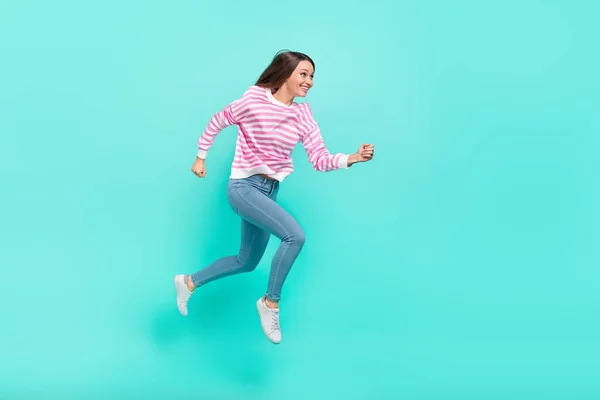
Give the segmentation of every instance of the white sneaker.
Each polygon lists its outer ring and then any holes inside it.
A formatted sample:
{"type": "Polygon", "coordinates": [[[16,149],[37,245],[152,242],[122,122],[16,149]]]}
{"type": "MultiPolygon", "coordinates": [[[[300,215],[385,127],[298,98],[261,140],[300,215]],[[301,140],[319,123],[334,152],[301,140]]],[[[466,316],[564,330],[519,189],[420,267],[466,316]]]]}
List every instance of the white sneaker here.
{"type": "Polygon", "coordinates": [[[184,274],[179,274],[175,276],[174,281],[176,292],[177,302],[177,306],[179,311],[182,316],[188,316],[188,310],[187,305],[190,298],[193,292],[190,292],[187,285],[184,281],[184,274]]]}
{"type": "Polygon", "coordinates": [[[263,296],[256,303],[261,322],[262,329],[265,334],[270,341],[276,344],[280,343],[282,338],[279,322],[279,309],[271,309],[266,306],[264,296],[263,296]]]}

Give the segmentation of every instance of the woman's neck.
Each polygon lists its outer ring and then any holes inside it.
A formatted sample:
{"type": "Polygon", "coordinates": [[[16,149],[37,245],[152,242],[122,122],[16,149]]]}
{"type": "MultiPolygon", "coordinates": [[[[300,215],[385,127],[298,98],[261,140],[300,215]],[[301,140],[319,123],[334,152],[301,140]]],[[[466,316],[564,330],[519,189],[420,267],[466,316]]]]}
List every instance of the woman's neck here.
{"type": "Polygon", "coordinates": [[[289,94],[284,88],[279,88],[273,95],[274,98],[280,102],[285,104],[289,107],[291,105],[294,99],[294,96],[289,94]]]}

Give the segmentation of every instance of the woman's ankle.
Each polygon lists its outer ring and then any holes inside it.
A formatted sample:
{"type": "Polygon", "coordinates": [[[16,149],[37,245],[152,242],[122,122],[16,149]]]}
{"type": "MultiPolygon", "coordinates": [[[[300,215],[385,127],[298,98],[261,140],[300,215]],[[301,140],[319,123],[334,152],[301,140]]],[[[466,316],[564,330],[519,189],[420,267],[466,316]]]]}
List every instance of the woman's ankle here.
{"type": "Polygon", "coordinates": [[[268,308],[273,309],[278,309],[278,302],[270,300],[269,299],[265,297],[265,304],[268,308]]]}
{"type": "Polygon", "coordinates": [[[193,292],[195,288],[195,286],[190,276],[189,275],[185,277],[187,287],[190,292],[193,292]]]}

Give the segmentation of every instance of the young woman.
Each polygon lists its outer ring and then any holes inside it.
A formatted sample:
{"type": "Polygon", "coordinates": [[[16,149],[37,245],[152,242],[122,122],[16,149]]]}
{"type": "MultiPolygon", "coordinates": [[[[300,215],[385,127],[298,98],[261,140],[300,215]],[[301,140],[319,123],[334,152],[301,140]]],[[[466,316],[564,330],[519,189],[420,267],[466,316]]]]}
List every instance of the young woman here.
{"type": "Polygon", "coordinates": [[[342,153],[330,154],[325,146],[319,127],[313,118],[309,104],[294,102],[295,97],[305,97],[312,86],[315,66],[311,58],[304,54],[285,50],[277,54],[255,84],[241,96],[212,117],[199,139],[197,157],[191,169],[194,174],[201,178],[206,177],[205,158],[217,134],[226,127],[236,124],[238,128],[236,149],[227,190],[228,201],[233,210],[241,217],[241,246],[238,254],[218,259],[208,266],[192,274],[178,274],[174,278],[178,310],[185,317],[188,313],[187,304],[192,294],[198,287],[220,278],[254,270],[261,260],[271,235],[276,236],[281,242],[272,260],[266,293],[258,299],[256,304],[263,331],[269,340],[276,344],[282,340],[279,319],[279,302],[284,282],[305,241],[304,232],[293,217],[276,202],[281,183],[293,172],[292,151],[297,143],[301,142],[315,170],[323,172],[347,168],[354,164],[371,160],[374,154],[374,145],[362,144],[357,153],[347,155],[342,153]]]}

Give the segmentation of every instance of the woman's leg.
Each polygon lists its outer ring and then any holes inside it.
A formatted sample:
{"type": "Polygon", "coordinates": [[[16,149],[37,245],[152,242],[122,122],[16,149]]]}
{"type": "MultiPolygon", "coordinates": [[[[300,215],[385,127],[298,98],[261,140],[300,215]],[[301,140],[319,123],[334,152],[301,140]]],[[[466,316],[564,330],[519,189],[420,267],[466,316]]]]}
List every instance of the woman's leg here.
{"type": "Polygon", "coordinates": [[[264,231],[277,236],[281,242],[273,258],[269,278],[266,294],[257,300],[256,305],[260,318],[262,329],[268,339],[274,343],[280,343],[282,338],[279,320],[279,309],[278,304],[281,294],[282,287],[291,268],[305,242],[304,232],[292,216],[275,202],[278,188],[277,184],[253,180],[254,186],[235,185],[230,193],[230,201],[235,205],[237,213],[248,222],[264,231]]]}
{"type": "MultiPolygon", "coordinates": [[[[281,337],[278,303],[281,296],[282,287],[292,266],[304,245],[305,239],[303,230],[291,215],[276,203],[278,184],[263,178],[255,177],[229,182],[228,197],[230,204],[237,214],[244,220],[243,226],[242,244],[238,256],[226,257],[216,261],[210,266],[192,275],[190,282],[202,284],[218,278],[254,269],[265,251],[270,233],[276,236],[282,241],[273,257],[266,294],[256,301],[263,330],[269,339],[275,343],[280,343],[281,337]]],[[[177,275],[175,282],[179,310],[183,315],[187,315],[187,302],[193,289],[185,285],[183,275],[177,275]]]]}
{"type": "MultiPolygon", "coordinates": [[[[181,315],[188,316],[188,302],[192,294],[196,287],[221,278],[244,272],[249,272],[255,269],[263,256],[270,238],[270,234],[243,219],[241,225],[241,241],[239,255],[223,257],[215,261],[210,265],[193,274],[189,275],[180,274],[175,276],[174,280],[177,298],[177,306],[181,315]]],[[[231,207],[237,212],[238,206],[235,202],[239,200],[237,196],[230,196],[233,187],[242,186],[247,186],[256,191],[258,190],[249,185],[255,183],[251,181],[230,181],[228,188],[228,195],[231,207]]]]}
{"type": "Polygon", "coordinates": [[[265,298],[276,304],[280,299],[283,285],[290,270],[305,242],[304,232],[295,219],[274,200],[276,193],[270,197],[257,188],[239,185],[233,188],[230,194],[232,203],[236,205],[236,212],[245,220],[262,231],[272,234],[279,238],[281,242],[273,258],[265,298]]]}
{"type": "Polygon", "coordinates": [[[181,274],[175,276],[175,284],[177,299],[177,304],[180,314],[184,316],[188,316],[188,302],[196,287],[200,286],[217,279],[244,272],[249,272],[255,269],[263,255],[268,243],[270,235],[253,225],[245,221],[242,221],[241,232],[242,230],[240,250],[238,256],[230,256],[221,258],[215,261],[207,267],[191,275],[185,275],[181,274]]]}
{"type": "Polygon", "coordinates": [[[205,268],[198,271],[190,276],[193,286],[188,283],[188,288],[192,289],[218,279],[240,273],[249,272],[253,271],[258,265],[267,247],[270,236],[270,234],[242,219],[241,226],[241,243],[238,255],[224,257],[217,260],[205,268]]]}

